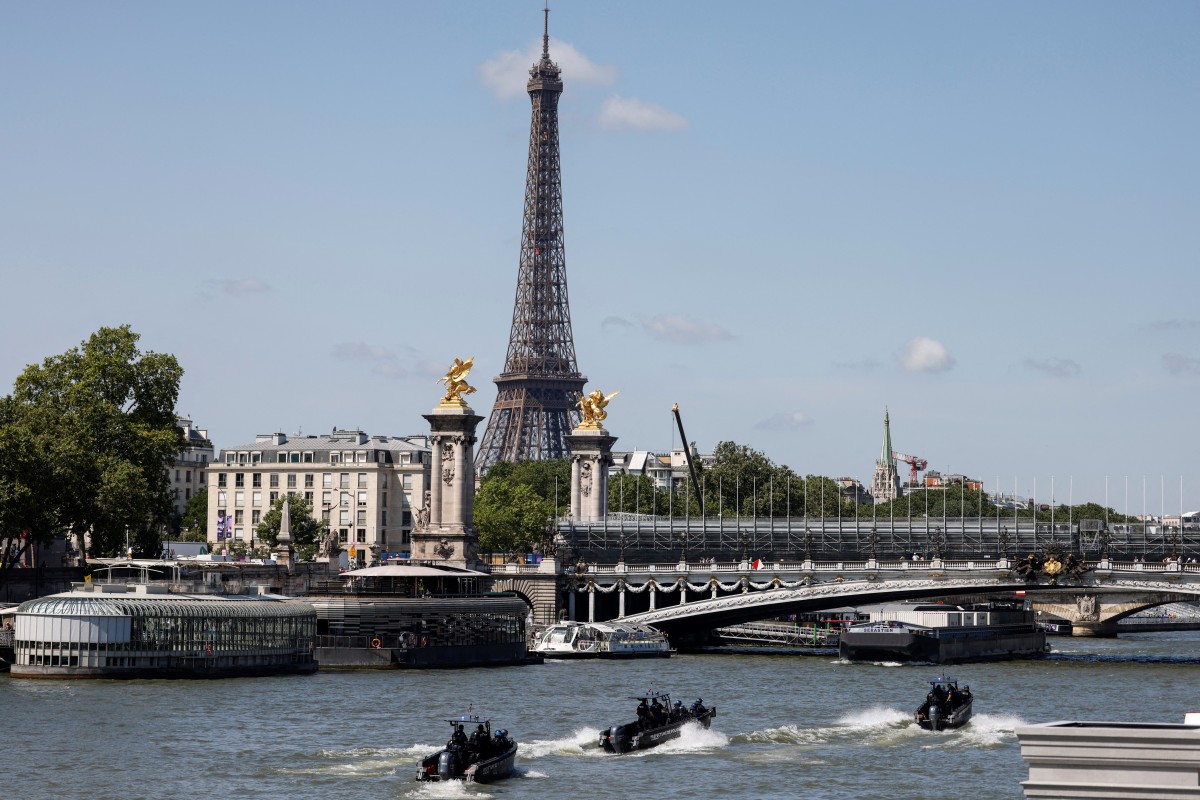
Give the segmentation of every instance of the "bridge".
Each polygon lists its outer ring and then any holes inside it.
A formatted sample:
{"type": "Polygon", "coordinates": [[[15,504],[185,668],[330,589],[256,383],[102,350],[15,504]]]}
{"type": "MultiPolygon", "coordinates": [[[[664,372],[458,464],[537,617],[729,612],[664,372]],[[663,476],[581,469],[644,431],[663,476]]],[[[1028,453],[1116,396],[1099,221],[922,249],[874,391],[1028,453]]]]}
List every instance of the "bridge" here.
{"type": "Polygon", "coordinates": [[[1096,519],[1049,523],[1017,518],[889,520],[787,519],[742,520],[631,518],[612,515],[601,522],[559,525],[559,550],[567,556],[532,567],[511,564],[493,570],[495,590],[516,590],[529,598],[538,622],[559,618],[598,620],[620,618],[652,624],[674,635],[688,635],[787,614],[908,599],[1024,593],[1033,608],[1072,621],[1075,635],[1115,635],[1120,619],[1152,606],[1200,598],[1200,564],[1189,562],[1188,554],[1200,554],[1200,531],[1151,525],[1108,525],[1096,519]],[[1042,570],[1047,553],[1063,558],[1059,574],[1042,570]]]}

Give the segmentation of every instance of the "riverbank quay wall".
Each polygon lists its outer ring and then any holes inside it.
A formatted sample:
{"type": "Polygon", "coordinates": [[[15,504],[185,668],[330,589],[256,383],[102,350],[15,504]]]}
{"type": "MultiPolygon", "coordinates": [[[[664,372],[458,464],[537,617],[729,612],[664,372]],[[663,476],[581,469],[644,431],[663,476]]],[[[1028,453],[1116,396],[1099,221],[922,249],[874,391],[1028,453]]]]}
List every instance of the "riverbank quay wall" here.
{"type": "Polygon", "coordinates": [[[1091,798],[1109,800],[1200,800],[1200,726],[1144,723],[1059,721],[1015,728],[1022,756],[1029,768],[1029,778],[1022,782],[1025,798],[1091,798]]]}

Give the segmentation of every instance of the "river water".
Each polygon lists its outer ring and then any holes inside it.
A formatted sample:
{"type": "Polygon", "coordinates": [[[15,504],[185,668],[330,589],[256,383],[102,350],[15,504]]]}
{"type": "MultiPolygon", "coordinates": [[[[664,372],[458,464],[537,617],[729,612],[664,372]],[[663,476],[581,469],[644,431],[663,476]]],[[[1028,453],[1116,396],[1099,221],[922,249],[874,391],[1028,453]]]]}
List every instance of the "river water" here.
{"type": "Polygon", "coordinates": [[[934,733],[920,730],[910,720],[937,668],[927,665],[849,664],[831,655],[678,655],[668,660],[621,662],[548,662],[542,666],[419,672],[326,672],[313,676],[207,681],[32,681],[0,676],[0,777],[0,794],[15,800],[82,798],[125,800],[172,798],[365,800],[401,798],[706,798],[721,797],[925,800],[929,798],[1020,799],[1026,771],[1013,730],[1018,724],[1066,719],[1181,722],[1185,711],[1200,709],[1194,690],[1200,658],[1200,633],[1129,634],[1117,640],[1051,638],[1053,653],[1045,659],[962,666],[949,671],[976,694],[974,719],[961,731],[934,733]],[[451,730],[440,718],[466,712],[468,705],[508,729],[520,743],[517,777],[487,787],[413,782],[416,761],[442,744],[451,730]],[[688,704],[698,696],[719,710],[711,730],[688,730],[681,739],[645,753],[609,756],[596,747],[599,728],[633,719],[635,703],[624,697],[651,688],[668,691],[688,704]]]}

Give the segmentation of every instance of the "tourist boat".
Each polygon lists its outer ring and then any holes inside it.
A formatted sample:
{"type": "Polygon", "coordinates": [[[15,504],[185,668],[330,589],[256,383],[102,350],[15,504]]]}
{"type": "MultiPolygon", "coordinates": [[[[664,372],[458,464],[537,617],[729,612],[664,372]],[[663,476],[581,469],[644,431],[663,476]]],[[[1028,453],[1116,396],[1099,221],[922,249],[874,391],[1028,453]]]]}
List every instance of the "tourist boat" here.
{"type": "Polygon", "coordinates": [[[708,729],[717,709],[705,707],[700,698],[686,709],[680,701],[672,704],[668,693],[649,691],[643,694],[628,698],[638,701],[637,718],[634,722],[613,726],[600,733],[599,744],[606,752],[621,753],[650,748],[679,737],[684,726],[690,723],[697,723],[708,729]]]}
{"type": "Polygon", "coordinates": [[[969,686],[959,690],[957,680],[943,676],[929,680],[931,688],[924,703],[916,710],[915,719],[920,727],[927,730],[936,731],[961,727],[971,718],[973,699],[969,686]]]}
{"type": "Polygon", "coordinates": [[[416,775],[417,781],[438,781],[461,780],[467,782],[486,783],[505,778],[513,773],[517,744],[509,738],[507,730],[501,729],[492,732],[490,721],[470,714],[446,720],[452,727],[452,735],[445,748],[423,759],[416,775]],[[475,726],[469,735],[463,726],[475,726]]]}
{"type": "Polygon", "coordinates": [[[566,622],[553,625],[542,632],[531,649],[544,658],[559,659],[596,658],[617,659],[660,657],[669,657],[672,651],[664,634],[652,627],[612,621],[590,623],[566,622]]]}

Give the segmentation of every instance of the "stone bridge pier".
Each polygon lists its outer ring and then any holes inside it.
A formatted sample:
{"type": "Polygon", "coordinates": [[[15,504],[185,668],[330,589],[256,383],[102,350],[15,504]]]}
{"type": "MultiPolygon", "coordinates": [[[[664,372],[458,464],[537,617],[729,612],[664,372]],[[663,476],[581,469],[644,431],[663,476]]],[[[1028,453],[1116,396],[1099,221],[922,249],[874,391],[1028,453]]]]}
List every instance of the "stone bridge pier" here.
{"type": "Polygon", "coordinates": [[[1156,593],[1102,594],[1088,593],[1081,589],[1072,593],[1054,594],[1041,594],[1031,602],[1032,609],[1070,621],[1072,625],[1072,635],[1084,637],[1115,637],[1118,633],[1118,622],[1122,619],[1143,610],[1167,603],[1194,600],[1194,596],[1156,593]]]}

